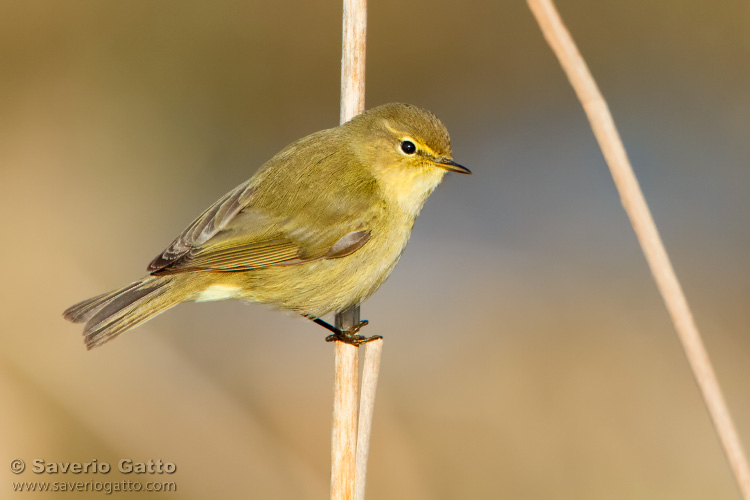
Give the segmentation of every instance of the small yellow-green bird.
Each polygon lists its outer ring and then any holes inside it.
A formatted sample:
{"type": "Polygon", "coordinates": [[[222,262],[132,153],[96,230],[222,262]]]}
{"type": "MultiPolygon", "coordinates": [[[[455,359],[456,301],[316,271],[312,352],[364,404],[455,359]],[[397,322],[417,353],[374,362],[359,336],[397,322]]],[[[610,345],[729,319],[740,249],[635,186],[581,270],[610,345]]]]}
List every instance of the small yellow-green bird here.
{"type": "Polygon", "coordinates": [[[453,161],[449,133],[434,114],[409,104],[387,104],[372,109],[335,128],[319,131],[292,143],[263,165],[253,177],[235,188],[213,204],[149,264],[147,276],[123,288],[78,303],[64,312],[65,319],[83,323],[86,348],[96,347],[183,301],[208,301],[234,298],[267,304],[304,315],[334,332],[335,339],[357,344],[368,339],[355,334],[366,321],[344,332],[324,322],[320,317],[361,303],[383,283],[401,257],[423,203],[448,171],[469,174],[469,170],[453,161]]]}

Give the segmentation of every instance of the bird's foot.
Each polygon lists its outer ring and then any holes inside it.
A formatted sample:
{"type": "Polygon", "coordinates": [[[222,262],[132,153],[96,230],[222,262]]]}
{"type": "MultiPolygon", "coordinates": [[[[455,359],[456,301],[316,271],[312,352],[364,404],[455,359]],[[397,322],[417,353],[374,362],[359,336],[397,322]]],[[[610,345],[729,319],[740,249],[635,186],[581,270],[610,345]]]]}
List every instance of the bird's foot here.
{"type": "Polygon", "coordinates": [[[356,346],[379,339],[383,339],[381,335],[375,335],[370,337],[366,337],[358,334],[362,327],[366,326],[369,322],[366,320],[361,320],[358,324],[347,330],[334,329],[332,335],[327,336],[325,340],[328,342],[332,342],[339,341],[356,346]]]}
{"type": "Polygon", "coordinates": [[[314,322],[334,333],[326,337],[326,342],[333,342],[338,341],[357,346],[378,339],[382,339],[382,336],[378,335],[370,337],[366,337],[358,334],[361,329],[369,323],[367,320],[361,320],[358,324],[347,330],[341,330],[319,318],[309,318],[314,322]]]}

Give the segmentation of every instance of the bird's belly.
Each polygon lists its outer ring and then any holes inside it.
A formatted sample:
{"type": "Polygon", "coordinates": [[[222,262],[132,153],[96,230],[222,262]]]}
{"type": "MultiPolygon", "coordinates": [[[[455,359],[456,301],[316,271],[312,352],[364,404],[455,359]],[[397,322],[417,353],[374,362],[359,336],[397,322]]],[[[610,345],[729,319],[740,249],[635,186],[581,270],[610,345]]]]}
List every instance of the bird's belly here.
{"type": "MultiPolygon", "coordinates": [[[[323,259],[287,266],[276,266],[239,273],[232,273],[231,280],[220,289],[214,289],[214,294],[232,293],[234,297],[264,303],[310,316],[319,317],[332,312],[341,310],[365,300],[384,282],[398,261],[408,240],[408,234],[388,237],[374,237],[359,250],[348,256],[335,259],[323,259]],[[238,288],[236,292],[230,288],[226,285],[238,288]]],[[[208,289],[206,297],[211,297],[208,289]]]]}
{"type": "Polygon", "coordinates": [[[241,290],[240,286],[228,284],[212,284],[203,290],[195,294],[192,298],[193,301],[200,302],[223,300],[235,298],[241,295],[241,290]]]}

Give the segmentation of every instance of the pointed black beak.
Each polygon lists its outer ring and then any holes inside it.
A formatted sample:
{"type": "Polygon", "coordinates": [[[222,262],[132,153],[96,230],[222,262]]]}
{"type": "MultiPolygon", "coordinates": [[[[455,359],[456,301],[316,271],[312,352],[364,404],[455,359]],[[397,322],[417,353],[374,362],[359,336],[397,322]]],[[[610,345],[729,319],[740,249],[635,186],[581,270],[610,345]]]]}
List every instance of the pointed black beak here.
{"type": "Polygon", "coordinates": [[[449,158],[438,158],[434,160],[436,166],[452,172],[455,172],[465,174],[471,174],[471,171],[467,168],[457,163],[449,158]]]}

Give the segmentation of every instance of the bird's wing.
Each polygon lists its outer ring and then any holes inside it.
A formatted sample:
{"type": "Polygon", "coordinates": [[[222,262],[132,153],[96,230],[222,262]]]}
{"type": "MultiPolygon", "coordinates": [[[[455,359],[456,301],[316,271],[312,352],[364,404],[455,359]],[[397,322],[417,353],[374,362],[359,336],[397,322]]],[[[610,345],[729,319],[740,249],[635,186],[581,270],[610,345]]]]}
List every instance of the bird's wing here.
{"type": "Polygon", "coordinates": [[[153,274],[167,274],[191,271],[241,271],[281,264],[286,265],[323,258],[339,258],[350,254],[362,247],[370,238],[372,225],[382,212],[382,202],[377,195],[373,182],[347,181],[346,177],[334,179],[313,173],[317,163],[324,161],[345,164],[350,159],[308,148],[301,157],[283,158],[284,173],[271,162],[260,180],[256,177],[242,184],[221,198],[193,222],[168,248],[152,261],[147,269],[153,274]],[[290,177],[298,179],[298,183],[305,183],[303,188],[290,186],[290,177]],[[293,170],[297,175],[289,175],[293,170]]]}
{"type": "Polygon", "coordinates": [[[148,271],[153,273],[171,266],[177,263],[193,250],[199,247],[216,235],[247,205],[254,190],[250,185],[250,179],[222,197],[197,218],[158,256],[148,265],[148,271]]]}
{"type": "Polygon", "coordinates": [[[191,248],[180,257],[154,273],[159,274],[168,274],[193,271],[211,271],[220,272],[243,271],[276,265],[289,265],[322,258],[329,259],[344,257],[361,248],[370,238],[370,230],[364,220],[359,221],[354,225],[334,225],[325,229],[306,227],[290,221],[286,221],[263,214],[261,210],[249,208],[240,212],[213,237],[201,245],[191,248]]]}

